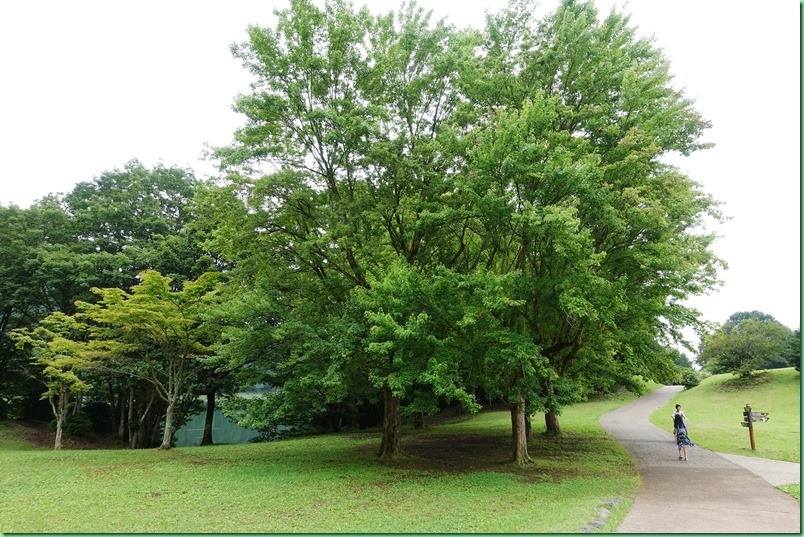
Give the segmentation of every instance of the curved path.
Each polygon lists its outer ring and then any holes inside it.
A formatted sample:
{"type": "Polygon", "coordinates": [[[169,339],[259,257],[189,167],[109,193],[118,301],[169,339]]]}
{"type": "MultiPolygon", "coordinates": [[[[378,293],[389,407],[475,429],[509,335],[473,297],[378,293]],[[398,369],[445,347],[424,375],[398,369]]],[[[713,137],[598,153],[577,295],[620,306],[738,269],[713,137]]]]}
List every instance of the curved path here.
{"type": "MultiPolygon", "coordinates": [[[[643,482],[630,511],[618,528],[619,533],[800,533],[800,505],[795,499],[775,488],[766,476],[774,475],[778,484],[799,482],[799,466],[760,459],[755,462],[742,460],[751,458],[718,454],[696,446],[689,450],[689,461],[679,461],[672,433],[650,423],[648,417],[681,390],[681,386],[668,386],[657,390],[601,417],[600,422],[604,429],[635,458],[643,482]]],[[[693,428],[690,437],[695,440],[693,428]]]]}

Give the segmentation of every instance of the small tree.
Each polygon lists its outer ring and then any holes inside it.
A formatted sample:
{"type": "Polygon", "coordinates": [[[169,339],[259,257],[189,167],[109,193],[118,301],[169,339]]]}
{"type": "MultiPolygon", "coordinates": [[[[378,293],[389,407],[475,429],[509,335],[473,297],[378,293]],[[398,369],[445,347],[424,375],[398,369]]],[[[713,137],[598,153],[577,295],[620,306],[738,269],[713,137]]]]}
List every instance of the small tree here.
{"type": "Polygon", "coordinates": [[[43,319],[34,330],[22,329],[14,330],[11,335],[18,348],[30,347],[33,351],[32,362],[42,367],[43,381],[47,388],[41,397],[49,400],[56,422],[55,450],[61,450],[64,426],[71,403],[71,398],[89,391],[91,385],[81,378],[81,372],[89,367],[91,363],[86,354],[85,329],[74,317],[68,316],[60,312],[56,312],[43,319]]]}
{"type": "Polygon", "coordinates": [[[217,290],[221,273],[205,273],[196,280],[185,282],[181,290],[174,290],[170,285],[171,279],[150,269],[140,274],[141,283],[133,287],[131,294],[117,288],[93,289],[101,298],[99,304],[78,303],[82,316],[95,324],[92,345],[98,356],[115,357],[128,367],[123,372],[150,382],[167,405],[161,449],[170,449],[174,430],[174,413],[188,385],[188,371],[195,359],[210,353],[220,331],[219,326],[207,318],[206,309],[217,290]]]}
{"type": "Polygon", "coordinates": [[[436,401],[457,402],[472,411],[479,409],[473,397],[464,387],[460,372],[462,349],[455,342],[455,328],[464,313],[456,296],[464,280],[451,271],[441,270],[428,278],[404,263],[398,262],[390,265],[384,278],[371,281],[370,290],[359,289],[354,294],[355,303],[360,305],[369,327],[366,343],[367,360],[362,362],[371,383],[382,394],[383,410],[383,433],[379,454],[383,458],[391,458],[401,454],[402,416],[418,412],[431,413],[437,410],[436,401]]]}

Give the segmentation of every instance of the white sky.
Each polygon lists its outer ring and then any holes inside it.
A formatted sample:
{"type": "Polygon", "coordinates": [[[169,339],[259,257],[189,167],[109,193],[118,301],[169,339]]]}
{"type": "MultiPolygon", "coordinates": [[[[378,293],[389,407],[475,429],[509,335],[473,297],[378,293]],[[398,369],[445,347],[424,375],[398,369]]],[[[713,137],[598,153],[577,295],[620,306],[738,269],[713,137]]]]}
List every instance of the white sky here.
{"type": "MultiPolygon", "coordinates": [[[[247,24],[273,25],[273,8],[285,8],[288,2],[276,0],[101,0],[30,0],[0,2],[0,204],[26,206],[49,193],[70,191],[77,182],[88,181],[135,158],[150,167],[158,162],[192,168],[200,178],[215,172],[211,164],[200,160],[205,145],[226,145],[241,120],[230,109],[236,93],[248,91],[249,75],[229,53],[230,43],[244,41],[247,24]]],[[[721,237],[714,249],[731,267],[721,275],[726,283],[716,294],[691,300],[707,320],[721,323],[736,311],[759,310],[772,315],[791,328],[800,326],[800,3],[792,0],[676,0],[672,2],[632,0],[625,8],[642,35],[653,35],[670,61],[675,84],[696,100],[698,110],[714,124],[705,137],[717,147],[674,163],[703,185],[705,190],[724,203],[723,211],[733,219],[715,229],[721,237]]],[[[459,26],[482,27],[486,10],[495,11],[506,4],[503,0],[420,0],[418,4],[459,26]]],[[[368,4],[374,12],[394,10],[400,4],[391,0],[354,1],[354,5],[368,4]]],[[[620,1],[596,0],[602,15],[620,1]]],[[[543,0],[540,12],[554,9],[558,0],[543,0]]]]}

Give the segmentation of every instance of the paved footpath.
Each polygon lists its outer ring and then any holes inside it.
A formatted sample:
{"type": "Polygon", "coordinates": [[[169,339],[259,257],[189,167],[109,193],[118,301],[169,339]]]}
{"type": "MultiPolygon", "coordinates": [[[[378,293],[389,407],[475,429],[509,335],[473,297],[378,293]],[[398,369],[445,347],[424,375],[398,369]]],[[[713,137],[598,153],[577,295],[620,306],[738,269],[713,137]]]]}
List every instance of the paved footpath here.
{"type": "MultiPolygon", "coordinates": [[[[800,503],[773,485],[800,482],[800,468],[798,464],[715,453],[696,446],[688,450],[689,461],[679,461],[677,448],[671,431],[662,429],[649,422],[649,415],[662,406],[681,390],[681,386],[668,386],[657,390],[601,417],[600,423],[635,459],[642,478],[642,485],[628,514],[618,528],[617,533],[800,533],[800,503]]],[[[694,443],[694,421],[691,420],[690,435],[694,443]]]]}

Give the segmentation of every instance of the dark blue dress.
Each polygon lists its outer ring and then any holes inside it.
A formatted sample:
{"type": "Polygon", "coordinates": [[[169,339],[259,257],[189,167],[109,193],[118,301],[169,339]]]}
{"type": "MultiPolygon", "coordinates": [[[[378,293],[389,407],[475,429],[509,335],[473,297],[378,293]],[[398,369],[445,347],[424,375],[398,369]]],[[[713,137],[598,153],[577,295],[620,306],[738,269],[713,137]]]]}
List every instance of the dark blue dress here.
{"type": "Polygon", "coordinates": [[[684,427],[679,427],[681,428],[677,428],[677,437],[678,447],[681,448],[685,446],[694,446],[694,443],[690,440],[684,427]]]}

